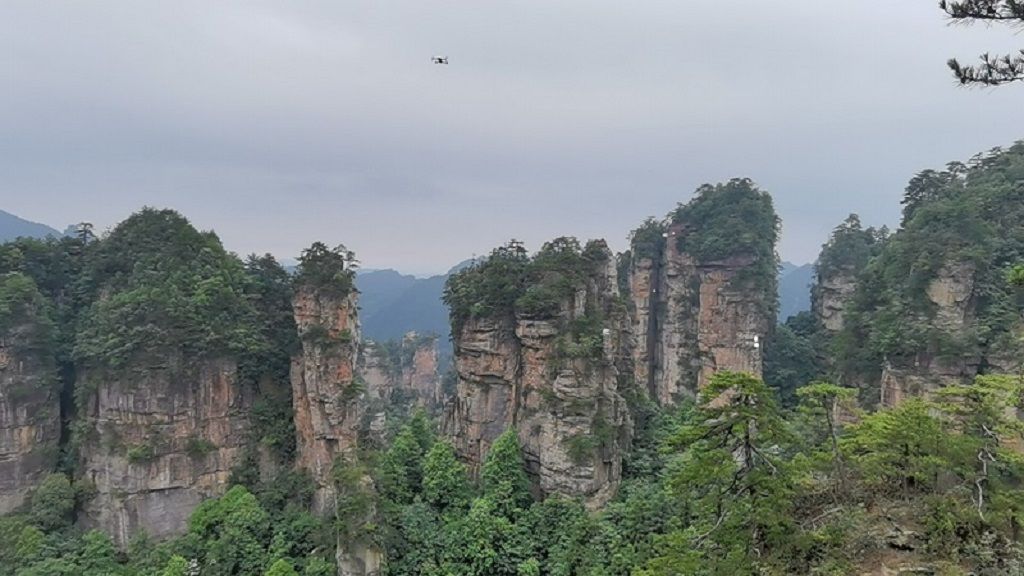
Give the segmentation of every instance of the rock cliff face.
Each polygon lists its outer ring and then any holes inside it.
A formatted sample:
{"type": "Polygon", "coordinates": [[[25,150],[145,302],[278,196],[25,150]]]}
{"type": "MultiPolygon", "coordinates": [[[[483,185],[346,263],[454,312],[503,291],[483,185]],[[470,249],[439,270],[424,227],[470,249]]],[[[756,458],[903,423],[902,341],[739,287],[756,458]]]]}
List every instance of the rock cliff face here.
{"type": "Polygon", "coordinates": [[[366,341],[361,348],[359,360],[358,372],[367,385],[367,395],[370,399],[403,406],[410,405],[426,409],[430,413],[438,413],[443,403],[440,375],[438,369],[437,337],[419,335],[410,331],[399,343],[394,341],[382,343],[366,341]]]}
{"type": "Polygon", "coordinates": [[[743,278],[754,262],[753,255],[739,255],[715,261],[700,261],[686,250],[688,232],[682,225],[669,226],[666,233],[668,240],[657,259],[645,258],[633,263],[630,282],[633,302],[633,342],[634,376],[638,382],[645,382],[650,395],[663,405],[673,404],[683,397],[694,397],[717,370],[744,371],[760,376],[763,365],[761,343],[774,325],[763,295],[743,284],[743,278]]]}
{"type": "Polygon", "coordinates": [[[856,272],[852,270],[841,270],[827,275],[818,274],[812,290],[812,312],[827,331],[834,333],[840,331],[843,325],[843,314],[849,300],[856,290],[856,272]]]}
{"type": "Polygon", "coordinates": [[[403,366],[402,381],[402,390],[409,396],[415,399],[416,405],[432,412],[439,410],[444,401],[439,370],[439,363],[437,341],[436,337],[420,338],[416,333],[409,333],[403,340],[403,350],[411,350],[411,359],[408,366],[403,366]]]}
{"type": "Polygon", "coordinates": [[[60,433],[60,411],[56,373],[52,352],[46,349],[26,349],[22,344],[33,339],[33,334],[40,327],[29,318],[0,333],[0,514],[9,513],[25,503],[29,494],[56,463],[60,433]]]}
{"type": "MultiPolygon", "coordinates": [[[[389,392],[385,386],[370,385],[357,376],[356,370],[360,339],[357,302],[358,292],[352,291],[342,294],[301,284],[296,289],[293,305],[295,321],[302,341],[301,352],[293,358],[291,374],[295,425],[297,438],[296,466],[311,475],[316,487],[313,503],[314,513],[331,518],[337,514],[339,495],[334,472],[335,466],[354,464],[358,459],[356,453],[370,398],[381,398],[389,392]]],[[[341,576],[370,576],[379,574],[384,560],[380,550],[363,542],[339,537],[336,558],[341,576]]],[[[360,481],[367,490],[372,490],[369,477],[362,477],[360,481]]]]}
{"type": "Polygon", "coordinates": [[[302,341],[302,351],[292,361],[292,385],[294,414],[297,438],[296,466],[309,472],[317,486],[314,506],[321,515],[333,510],[335,496],[331,471],[337,458],[353,454],[357,447],[359,429],[365,404],[360,400],[364,392],[355,380],[355,367],[360,335],[357,311],[357,294],[353,292],[343,296],[334,296],[306,287],[298,287],[293,304],[295,321],[302,341]]]}
{"type": "Polygon", "coordinates": [[[630,318],[631,322],[630,343],[631,357],[635,382],[644,387],[650,397],[658,399],[659,393],[655,376],[660,358],[658,342],[660,333],[658,326],[658,316],[655,312],[659,297],[657,290],[660,283],[660,270],[661,260],[660,254],[654,258],[645,257],[631,259],[628,282],[631,308],[630,318]]]}
{"type": "Polygon", "coordinates": [[[77,388],[90,391],[81,420],[80,477],[95,486],[95,497],[85,506],[83,524],[106,531],[119,546],[125,546],[134,535],[144,532],[158,539],[182,533],[193,509],[206,498],[223,493],[233,465],[238,462],[248,437],[248,411],[252,403],[248,392],[238,384],[236,364],[230,359],[200,360],[171,352],[158,356],[150,356],[115,375],[90,371],[80,375],[77,388]]]}
{"type": "Polygon", "coordinates": [[[528,314],[521,312],[505,318],[471,318],[455,336],[455,364],[458,378],[457,392],[446,414],[445,428],[459,453],[477,472],[492,443],[506,428],[516,428],[528,467],[540,493],[582,497],[591,505],[601,505],[613,495],[621,476],[622,456],[631,436],[632,422],[619,385],[619,368],[615,365],[629,338],[629,325],[618,292],[614,259],[601,242],[601,255],[584,280],[573,286],[571,294],[559,303],[555,314],[528,314]]]}
{"type": "MultiPolygon", "coordinates": [[[[885,362],[880,379],[881,406],[893,406],[910,397],[926,395],[941,387],[970,381],[977,374],[982,361],[981,355],[972,352],[967,355],[943,355],[940,350],[931,348],[918,351],[912,358],[885,362]]],[[[928,321],[932,327],[955,338],[972,332],[975,321],[975,265],[965,262],[945,264],[927,286],[925,293],[934,308],[934,314],[928,321]]]]}
{"type": "Polygon", "coordinates": [[[443,406],[441,382],[438,366],[437,337],[420,336],[410,331],[400,342],[392,341],[384,342],[364,341],[361,346],[357,366],[357,373],[366,386],[366,412],[362,420],[369,437],[380,446],[384,443],[388,414],[401,414],[415,408],[424,409],[429,415],[438,416],[443,406]]]}

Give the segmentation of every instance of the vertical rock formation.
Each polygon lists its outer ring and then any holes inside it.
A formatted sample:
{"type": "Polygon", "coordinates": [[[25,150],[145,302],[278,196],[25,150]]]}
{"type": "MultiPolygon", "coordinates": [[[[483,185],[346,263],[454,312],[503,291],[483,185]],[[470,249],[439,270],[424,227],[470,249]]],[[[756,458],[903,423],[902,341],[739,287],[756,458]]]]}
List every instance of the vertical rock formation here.
{"type": "Polygon", "coordinates": [[[438,413],[443,403],[440,375],[438,369],[437,336],[422,336],[410,331],[401,341],[380,342],[366,341],[361,348],[358,372],[366,383],[367,395],[371,402],[377,401],[400,408],[417,407],[425,409],[430,413],[438,413]]]}
{"type": "Polygon", "coordinates": [[[746,255],[702,264],[699,274],[700,279],[697,330],[700,371],[697,375],[697,391],[707,385],[715,372],[722,370],[745,372],[761,377],[763,369],[763,352],[761,345],[774,326],[774,313],[762,295],[744,285],[741,279],[743,273],[750,269],[756,256],[746,255]]]}
{"type": "Polygon", "coordinates": [[[355,366],[359,340],[359,326],[357,314],[357,294],[353,292],[338,294],[318,290],[314,287],[299,285],[296,290],[294,305],[295,321],[302,340],[302,351],[292,361],[292,384],[297,440],[296,466],[309,472],[317,486],[314,507],[320,515],[332,511],[336,504],[331,470],[339,457],[352,455],[356,451],[364,404],[361,400],[364,392],[355,378],[355,366]]]}
{"type": "Polygon", "coordinates": [[[761,376],[763,351],[761,345],[774,326],[775,294],[775,260],[774,247],[777,221],[768,196],[744,180],[736,180],[724,185],[703,187],[692,202],[676,210],[665,227],[649,222],[633,233],[631,252],[632,355],[636,382],[645,382],[649,395],[665,406],[687,396],[694,397],[717,370],[743,371],[761,376]],[[759,234],[739,233],[743,229],[759,230],[759,234]]]}
{"type": "Polygon", "coordinates": [[[402,348],[406,355],[412,353],[407,366],[403,366],[401,390],[405,391],[408,396],[414,399],[416,405],[432,412],[438,411],[443,404],[444,399],[441,386],[437,341],[437,336],[421,336],[412,332],[403,337],[402,348]]]}
{"type": "MultiPolygon", "coordinates": [[[[1024,205],[1019,170],[1024,154],[1024,144],[1018,143],[1006,150],[998,149],[976,156],[966,163],[952,162],[945,171],[925,170],[909,181],[903,201],[903,218],[900,229],[884,241],[858,276],[858,285],[843,314],[842,329],[835,340],[837,373],[847,382],[858,384],[864,402],[891,406],[912,395],[926,395],[951,383],[968,384],[978,373],[1018,373],[1024,347],[1021,342],[1024,314],[1021,288],[1007,272],[1020,264],[1024,249],[1024,205]]],[[[849,235],[849,221],[838,229],[826,249],[835,248],[840,235],[849,235]]]]}
{"type": "MultiPolygon", "coordinates": [[[[936,344],[916,351],[912,356],[885,360],[880,379],[880,402],[882,406],[894,406],[910,397],[926,395],[941,387],[970,381],[977,374],[982,361],[980,351],[972,348],[965,348],[966,353],[944,354],[936,344]]],[[[930,319],[921,321],[926,322],[934,329],[954,340],[973,334],[975,321],[975,265],[969,262],[944,264],[925,289],[925,296],[935,310],[930,319]]]]}
{"type": "Polygon", "coordinates": [[[878,254],[888,234],[885,228],[877,229],[870,227],[863,230],[859,217],[855,214],[850,214],[832,233],[827,243],[823,245],[815,267],[815,280],[812,288],[811,301],[811,310],[820,325],[830,334],[835,334],[842,330],[844,313],[850,304],[850,300],[856,292],[858,276],[864,269],[870,259],[878,254]]]}
{"type": "Polygon", "coordinates": [[[84,524],[106,531],[118,545],[125,546],[132,537],[143,532],[158,539],[183,533],[192,510],[204,499],[221,494],[227,486],[231,469],[240,458],[248,437],[250,394],[238,384],[236,363],[228,359],[209,360],[187,357],[176,351],[139,358],[131,367],[116,373],[98,370],[82,372],[76,384],[80,392],[89,391],[81,419],[80,477],[95,487],[95,497],[85,505],[84,524]]]}
{"type": "Polygon", "coordinates": [[[834,274],[826,275],[818,274],[812,290],[812,312],[826,330],[831,333],[839,332],[843,325],[843,313],[849,300],[853,295],[856,289],[856,277],[853,271],[844,271],[834,274]]]}
{"type": "Polygon", "coordinates": [[[519,379],[522,368],[521,345],[516,336],[516,323],[515,319],[475,318],[465,322],[454,338],[454,355],[457,378],[456,394],[448,408],[445,419],[445,428],[461,457],[467,461],[473,473],[477,473],[492,443],[507,428],[516,424],[520,392],[519,379]]]}
{"type": "Polygon", "coordinates": [[[374,342],[366,340],[360,348],[357,371],[366,388],[366,413],[363,418],[368,437],[379,445],[383,445],[388,415],[401,414],[419,407],[434,416],[439,416],[443,403],[440,375],[438,369],[437,336],[422,336],[410,331],[401,341],[374,342]]]}
{"type": "Polygon", "coordinates": [[[0,514],[5,514],[15,510],[27,501],[28,495],[56,463],[60,430],[60,409],[51,327],[39,295],[31,281],[20,274],[0,275],[0,296],[9,303],[10,310],[0,312],[0,514]]]}
{"type": "MultiPolygon", "coordinates": [[[[630,347],[634,379],[637,384],[643,386],[650,397],[659,398],[655,375],[657,371],[659,330],[656,306],[659,300],[657,290],[660,283],[660,263],[661,248],[659,247],[653,256],[638,252],[635,238],[630,263],[628,283],[630,300],[631,338],[630,347]]],[[[657,232],[659,244],[661,231],[657,232]]]]}
{"type": "MultiPolygon", "coordinates": [[[[458,377],[457,392],[446,416],[445,428],[462,457],[477,471],[495,439],[508,427],[516,428],[527,464],[539,492],[584,498],[591,505],[601,505],[613,495],[621,476],[622,455],[632,433],[632,422],[619,385],[617,360],[630,334],[623,301],[619,298],[614,259],[603,242],[592,242],[582,253],[573,239],[560,239],[547,245],[525,270],[527,287],[512,308],[493,315],[467,318],[455,333],[455,363],[458,377]]],[[[468,274],[463,280],[489,282],[488,275],[497,274],[498,256],[468,274]]]]}
{"type": "Polygon", "coordinates": [[[301,341],[301,350],[292,360],[291,376],[297,451],[295,466],[310,473],[316,488],[313,501],[314,512],[350,527],[346,532],[339,532],[336,556],[340,576],[370,576],[379,574],[383,563],[382,552],[364,536],[350,528],[370,523],[376,511],[369,509],[355,517],[340,517],[350,493],[372,493],[372,483],[359,464],[357,451],[368,402],[368,391],[379,396],[387,391],[383,389],[368,390],[366,382],[356,374],[360,337],[357,301],[358,294],[354,288],[350,253],[341,248],[330,250],[318,242],[303,253],[298,269],[293,303],[294,317],[301,341]]]}
{"type": "Polygon", "coordinates": [[[183,533],[189,515],[200,502],[225,491],[232,468],[240,462],[250,439],[251,386],[239,382],[238,359],[267,345],[260,334],[244,265],[234,256],[226,252],[215,235],[197,231],[182,216],[172,211],[146,208],[123,222],[91,249],[82,282],[93,298],[77,318],[74,342],[74,391],[76,410],[71,439],[77,454],[76,480],[94,488],[94,497],[84,504],[80,522],[107,532],[120,547],[142,532],[158,539],[183,533]]]}

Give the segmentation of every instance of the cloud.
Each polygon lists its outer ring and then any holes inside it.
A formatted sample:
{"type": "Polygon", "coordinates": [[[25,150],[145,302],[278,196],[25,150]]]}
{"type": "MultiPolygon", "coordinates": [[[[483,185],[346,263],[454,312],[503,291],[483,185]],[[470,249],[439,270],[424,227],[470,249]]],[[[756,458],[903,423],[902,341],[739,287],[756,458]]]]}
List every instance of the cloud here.
{"type": "Polygon", "coordinates": [[[84,219],[107,227],[144,204],[176,207],[202,227],[215,228],[231,249],[292,256],[315,239],[346,244],[368,265],[423,273],[437,271],[515,236],[535,247],[553,236],[605,237],[620,250],[629,230],[647,216],[666,213],[702,183],[749,175],[772,193],[784,222],[782,257],[811,261],[829,230],[850,212],[859,212],[867,224],[896,223],[903,185],[916,172],[1022,137],[1008,111],[1018,110],[1023,86],[983,92],[956,89],[943,63],[947,57],[1013,50],[1020,38],[999,29],[948,27],[933,4],[878,0],[841,4],[811,0],[770,3],[755,0],[624,3],[543,0],[458,2],[417,0],[257,2],[39,2],[16,0],[0,5],[0,83],[11,88],[0,91],[0,207],[57,226],[84,219]],[[430,55],[448,54],[448,67],[431,65],[430,55]]]}

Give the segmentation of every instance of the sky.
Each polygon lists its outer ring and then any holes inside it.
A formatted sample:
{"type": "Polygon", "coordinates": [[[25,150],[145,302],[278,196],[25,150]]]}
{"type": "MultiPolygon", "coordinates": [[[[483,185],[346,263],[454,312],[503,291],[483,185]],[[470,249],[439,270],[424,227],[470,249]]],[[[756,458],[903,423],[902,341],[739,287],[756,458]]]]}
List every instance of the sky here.
{"type": "Polygon", "coordinates": [[[241,254],[270,252],[287,260],[316,240],[353,248],[365,267],[430,275],[516,237],[533,249],[559,235],[606,239],[617,251],[626,248],[628,232],[649,215],[664,216],[703,183],[747,176],[772,194],[783,225],[779,254],[794,263],[812,262],[831,229],[853,211],[867,224],[897,224],[902,190],[914,173],[1024,138],[1024,83],[993,89],[957,88],[944,62],[952,55],[970,61],[983,52],[1006,53],[1024,47],[1024,36],[1001,27],[949,26],[934,0],[677,0],[618,2],[595,0],[466,0],[113,1],[3,0],[0,4],[0,209],[62,229],[70,223],[88,220],[104,231],[145,205],[178,209],[201,229],[215,229],[228,248],[241,254]],[[432,55],[448,55],[449,66],[431,64],[432,55]]]}

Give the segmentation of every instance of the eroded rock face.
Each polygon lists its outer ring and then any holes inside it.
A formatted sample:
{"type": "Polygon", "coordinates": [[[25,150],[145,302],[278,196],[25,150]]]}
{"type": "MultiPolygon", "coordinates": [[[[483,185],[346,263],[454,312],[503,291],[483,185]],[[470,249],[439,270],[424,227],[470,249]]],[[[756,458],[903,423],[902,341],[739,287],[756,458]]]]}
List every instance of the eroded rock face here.
{"type": "Polygon", "coordinates": [[[52,355],[48,350],[25,348],[21,344],[31,339],[31,334],[37,327],[28,321],[0,334],[0,515],[12,512],[26,502],[30,493],[53,468],[56,462],[60,432],[60,411],[56,372],[52,355]]]}
{"type": "Polygon", "coordinates": [[[818,275],[812,291],[812,311],[826,330],[833,333],[840,331],[843,325],[843,315],[849,299],[856,290],[856,271],[843,271],[826,276],[818,275]]]}
{"type": "Polygon", "coordinates": [[[697,383],[697,390],[703,389],[710,381],[714,373],[720,370],[746,372],[761,378],[763,370],[763,354],[760,346],[772,325],[772,320],[763,308],[763,304],[747,290],[739,286],[738,276],[753,263],[749,257],[739,257],[724,261],[703,264],[700,268],[699,308],[697,329],[700,366],[697,383]]]}
{"type": "Polygon", "coordinates": [[[353,292],[341,297],[326,295],[312,289],[298,287],[293,303],[295,320],[302,342],[302,352],[292,360],[291,375],[297,439],[296,467],[309,471],[317,487],[313,505],[319,514],[333,513],[334,499],[332,468],[337,458],[353,454],[357,447],[359,429],[366,404],[361,401],[365,392],[355,385],[355,369],[360,333],[357,312],[357,294],[353,292]]]}
{"type": "Polygon", "coordinates": [[[248,438],[251,395],[238,384],[236,363],[230,359],[199,360],[172,353],[151,357],[115,374],[88,371],[80,375],[79,388],[91,391],[84,409],[80,477],[95,486],[96,496],[85,506],[83,524],[105,531],[121,547],[135,535],[144,532],[157,540],[182,533],[194,508],[206,498],[220,495],[227,487],[231,468],[239,461],[248,438]]]}
{"type": "Polygon", "coordinates": [[[657,398],[658,394],[654,379],[658,358],[658,317],[653,307],[658,301],[657,291],[660,275],[660,259],[642,258],[632,261],[628,277],[631,305],[631,328],[630,332],[631,342],[631,358],[635,382],[645,388],[651,397],[657,398]]]}
{"type": "Polygon", "coordinates": [[[394,342],[383,344],[371,341],[364,342],[361,348],[358,368],[358,372],[367,385],[367,397],[372,401],[378,400],[384,403],[410,403],[414,406],[426,409],[430,413],[438,413],[443,402],[438,360],[437,338],[422,336],[410,331],[396,347],[394,342]]]}
{"type": "MultiPolygon", "coordinates": [[[[973,352],[966,356],[941,355],[938,350],[921,350],[913,358],[900,361],[888,361],[884,364],[880,380],[880,402],[882,406],[892,407],[911,397],[929,395],[934,391],[945,386],[967,382],[976,376],[983,359],[980,355],[973,352]]],[[[974,277],[975,267],[969,263],[948,263],[942,267],[927,287],[925,293],[935,307],[935,311],[930,321],[933,326],[955,338],[970,334],[975,322],[974,313],[974,277]]]]}
{"type": "Polygon", "coordinates": [[[563,305],[555,318],[523,317],[499,319],[469,319],[455,339],[455,365],[458,379],[457,392],[446,413],[445,428],[458,452],[476,473],[494,441],[506,428],[515,428],[537,490],[544,495],[555,494],[583,498],[591,506],[601,505],[613,496],[621,477],[622,455],[632,435],[632,422],[618,383],[617,355],[626,351],[630,325],[618,295],[614,262],[606,250],[607,263],[594,272],[563,305]],[[595,341],[574,340],[568,336],[568,324],[589,314],[596,316],[598,310],[605,323],[595,341]]]}
{"type": "Polygon", "coordinates": [[[763,362],[761,344],[772,328],[773,318],[759,293],[743,283],[743,275],[754,263],[752,257],[742,255],[719,261],[700,262],[680,247],[679,237],[685,240],[686,230],[676,224],[667,231],[668,240],[657,264],[648,259],[633,264],[630,281],[634,308],[632,332],[634,373],[638,382],[646,381],[648,393],[662,405],[670,405],[685,397],[692,397],[709,382],[712,375],[719,370],[743,371],[761,377],[763,362]]]}
{"type": "Polygon", "coordinates": [[[422,338],[415,333],[409,333],[403,340],[403,350],[411,350],[411,360],[407,366],[403,366],[402,377],[402,390],[415,400],[416,405],[432,412],[438,412],[444,401],[439,370],[438,350],[436,337],[422,338]]]}
{"type": "MultiPolygon", "coordinates": [[[[300,285],[296,290],[293,302],[294,317],[302,343],[301,352],[293,358],[291,370],[294,415],[297,438],[296,467],[309,472],[316,486],[313,502],[314,513],[326,517],[336,517],[338,510],[338,490],[334,474],[335,466],[354,465],[358,460],[357,451],[361,434],[372,398],[380,398],[389,392],[388,387],[357,378],[356,370],[360,345],[360,331],[357,302],[358,294],[354,291],[341,295],[300,285]]],[[[374,546],[339,536],[336,554],[340,576],[372,576],[379,574],[383,559],[381,551],[374,546]]],[[[373,490],[370,477],[359,478],[366,490],[373,490]]]]}

